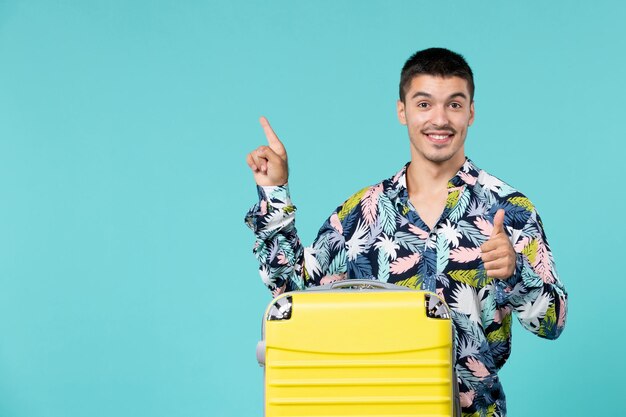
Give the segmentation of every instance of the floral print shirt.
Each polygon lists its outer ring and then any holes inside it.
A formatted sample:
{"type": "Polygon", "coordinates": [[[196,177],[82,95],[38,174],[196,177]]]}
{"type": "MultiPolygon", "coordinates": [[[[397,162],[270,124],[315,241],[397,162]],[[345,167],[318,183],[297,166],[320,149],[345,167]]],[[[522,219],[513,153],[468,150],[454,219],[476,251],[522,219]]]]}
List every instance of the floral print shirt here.
{"type": "Polygon", "coordinates": [[[516,314],[523,327],[543,338],[556,339],[564,329],[567,307],[567,293],[558,276],[539,215],[528,198],[502,181],[475,166],[473,161],[467,160],[448,184],[448,196],[444,211],[432,230],[423,222],[409,200],[406,184],[406,165],[393,177],[359,191],[340,205],[324,223],[311,247],[304,248],[297,235],[295,225],[295,209],[290,200],[288,186],[258,187],[260,202],[248,211],[245,221],[257,236],[253,252],[259,261],[262,280],[275,296],[284,292],[324,284],[343,279],[374,279],[409,287],[435,292],[448,302],[455,327],[456,367],[463,416],[506,416],[505,397],[497,373],[510,355],[512,312],[516,314]],[[493,218],[498,209],[505,209],[505,228],[517,255],[515,273],[505,281],[487,277],[481,257],[480,246],[489,239],[493,228],[493,218]]]}

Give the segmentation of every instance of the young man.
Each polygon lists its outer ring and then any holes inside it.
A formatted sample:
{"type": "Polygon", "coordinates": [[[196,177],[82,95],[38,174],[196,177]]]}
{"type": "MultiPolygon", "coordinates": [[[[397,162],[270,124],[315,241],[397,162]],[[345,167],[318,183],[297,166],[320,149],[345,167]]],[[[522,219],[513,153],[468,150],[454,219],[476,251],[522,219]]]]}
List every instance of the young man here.
{"type": "Polygon", "coordinates": [[[497,178],[480,169],[464,155],[464,144],[468,129],[474,121],[474,87],[472,71],[462,56],[443,48],[432,48],[415,53],[402,68],[397,112],[400,123],[407,126],[412,159],[396,175],[375,185],[364,188],[345,201],[325,222],[311,248],[302,248],[294,226],[295,209],[289,198],[287,156],[285,148],[264,117],[261,122],[269,143],[251,152],[246,158],[258,186],[260,202],[247,213],[246,222],[256,235],[254,253],[261,263],[260,272],[263,280],[275,296],[283,292],[350,278],[368,278],[436,292],[445,299],[452,311],[456,332],[457,371],[461,405],[465,416],[502,416],[506,414],[505,398],[497,373],[510,354],[512,312],[516,313],[523,327],[542,337],[555,340],[565,325],[567,294],[557,275],[540,218],[531,202],[522,194],[497,178]]]}

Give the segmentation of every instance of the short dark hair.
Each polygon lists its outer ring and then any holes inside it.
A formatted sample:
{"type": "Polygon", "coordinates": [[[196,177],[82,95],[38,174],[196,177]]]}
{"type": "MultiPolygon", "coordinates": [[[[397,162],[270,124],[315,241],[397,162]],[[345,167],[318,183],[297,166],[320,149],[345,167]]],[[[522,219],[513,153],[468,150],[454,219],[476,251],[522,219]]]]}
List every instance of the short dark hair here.
{"type": "Polygon", "coordinates": [[[428,75],[444,77],[459,77],[467,81],[470,95],[470,101],[473,101],[474,93],[474,83],[472,71],[463,56],[444,48],[429,48],[415,53],[407,60],[402,69],[399,87],[399,92],[400,100],[404,102],[407,88],[413,78],[419,75],[428,75]]]}

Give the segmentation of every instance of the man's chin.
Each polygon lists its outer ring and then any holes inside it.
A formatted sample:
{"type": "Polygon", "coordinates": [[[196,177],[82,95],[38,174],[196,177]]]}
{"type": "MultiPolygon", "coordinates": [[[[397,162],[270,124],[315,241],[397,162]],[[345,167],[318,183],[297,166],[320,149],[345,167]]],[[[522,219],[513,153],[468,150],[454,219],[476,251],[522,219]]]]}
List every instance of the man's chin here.
{"type": "Polygon", "coordinates": [[[444,166],[447,164],[453,164],[454,168],[458,168],[464,163],[465,159],[465,154],[463,149],[460,149],[452,153],[449,149],[449,152],[432,152],[427,154],[423,154],[424,159],[432,163],[437,165],[444,166]]]}
{"type": "Polygon", "coordinates": [[[429,155],[425,155],[425,158],[429,161],[434,163],[441,164],[445,163],[453,159],[454,155],[455,154],[431,154],[429,155]]]}

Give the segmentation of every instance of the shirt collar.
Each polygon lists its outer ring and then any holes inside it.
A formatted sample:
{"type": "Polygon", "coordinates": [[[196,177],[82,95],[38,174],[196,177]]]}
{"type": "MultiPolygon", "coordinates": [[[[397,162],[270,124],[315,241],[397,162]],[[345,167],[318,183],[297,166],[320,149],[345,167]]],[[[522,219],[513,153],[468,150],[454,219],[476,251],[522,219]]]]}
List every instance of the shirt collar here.
{"type": "MultiPolygon", "coordinates": [[[[466,185],[473,186],[477,181],[479,173],[479,169],[467,156],[464,163],[457,173],[448,181],[448,189],[462,187],[466,185]]],[[[385,192],[391,199],[395,199],[399,198],[405,202],[408,200],[408,192],[406,184],[406,172],[410,162],[408,162],[394,176],[386,181],[384,185],[385,192]]]]}

